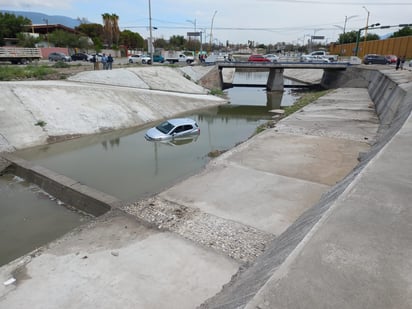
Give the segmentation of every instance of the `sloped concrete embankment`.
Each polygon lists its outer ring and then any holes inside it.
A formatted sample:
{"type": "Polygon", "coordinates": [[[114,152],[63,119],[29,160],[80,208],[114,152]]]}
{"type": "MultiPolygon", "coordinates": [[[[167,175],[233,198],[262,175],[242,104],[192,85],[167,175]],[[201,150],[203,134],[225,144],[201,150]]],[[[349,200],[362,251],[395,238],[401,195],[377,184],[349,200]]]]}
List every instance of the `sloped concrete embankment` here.
{"type": "Polygon", "coordinates": [[[154,121],[195,110],[227,103],[223,99],[207,94],[207,90],[184,77],[180,71],[169,68],[154,68],[147,68],[122,69],[107,71],[98,71],[84,72],[75,76],[69,81],[40,81],[6,82],[0,83],[0,89],[2,96],[0,103],[0,152],[5,151],[11,152],[15,150],[45,144],[51,142],[85,135],[138,126],[154,121]]]}
{"type": "Polygon", "coordinates": [[[410,263],[412,251],[410,237],[411,232],[410,187],[412,180],[411,165],[409,161],[411,149],[412,76],[392,70],[373,70],[352,68],[345,72],[324,77],[323,82],[349,87],[367,87],[380,119],[379,133],[376,142],[368,152],[363,154],[357,167],[346,177],[325,194],[317,204],[303,214],[284,232],[276,238],[250,268],[241,269],[219,293],[204,303],[200,308],[330,308],[410,308],[411,285],[406,283],[404,274],[412,272],[410,263]]]}

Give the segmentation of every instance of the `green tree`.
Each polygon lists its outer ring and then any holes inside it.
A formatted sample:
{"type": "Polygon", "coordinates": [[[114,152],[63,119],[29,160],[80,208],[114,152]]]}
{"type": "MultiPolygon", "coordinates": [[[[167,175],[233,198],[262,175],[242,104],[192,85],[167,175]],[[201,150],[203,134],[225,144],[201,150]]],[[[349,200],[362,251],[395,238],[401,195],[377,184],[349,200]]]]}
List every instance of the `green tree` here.
{"type": "Polygon", "coordinates": [[[185,38],[182,36],[176,35],[172,35],[169,40],[170,48],[171,49],[181,50],[185,48],[186,42],[185,38]]]}
{"type": "MultiPolygon", "coordinates": [[[[371,33],[367,33],[366,37],[366,41],[378,40],[380,39],[379,35],[371,33]]],[[[364,41],[365,40],[365,36],[361,37],[360,41],[364,41]]]]}
{"type": "Polygon", "coordinates": [[[27,33],[18,33],[17,35],[18,43],[17,45],[22,47],[33,48],[34,48],[36,43],[37,43],[41,40],[38,38],[36,38],[27,33]]]}
{"type": "Polygon", "coordinates": [[[103,23],[103,41],[107,46],[111,46],[111,45],[113,41],[112,33],[111,20],[111,15],[108,13],[104,13],[103,15],[102,13],[103,23]]]}
{"type": "Polygon", "coordinates": [[[159,38],[154,41],[154,45],[157,49],[158,48],[168,49],[168,45],[169,45],[167,41],[166,40],[162,38],[159,38]]]}
{"type": "Polygon", "coordinates": [[[119,18],[120,17],[115,14],[112,14],[111,17],[111,28],[113,41],[112,44],[114,44],[117,46],[119,45],[120,31],[118,24],[119,18]]]}
{"type": "Polygon", "coordinates": [[[104,42],[108,45],[106,46],[111,47],[114,45],[118,46],[117,45],[119,44],[120,30],[118,24],[119,18],[120,17],[115,14],[110,14],[106,13],[102,14],[103,22],[103,28],[104,42]]]}
{"type": "Polygon", "coordinates": [[[390,37],[392,38],[408,36],[412,35],[412,29],[409,27],[407,26],[393,33],[394,34],[390,37]]]}
{"type": "Polygon", "coordinates": [[[17,16],[13,14],[5,13],[0,13],[0,46],[4,45],[4,38],[17,38],[18,34],[26,31],[31,24],[30,20],[26,18],[21,16],[17,16]]]}
{"type": "Polygon", "coordinates": [[[72,33],[67,32],[63,30],[57,29],[59,30],[54,31],[51,33],[49,33],[49,41],[55,45],[57,47],[63,47],[74,48],[79,47],[79,42],[80,36],[77,35],[72,33]]]}
{"type": "Polygon", "coordinates": [[[129,49],[139,49],[144,47],[144,40],[139,33],[136,33],[129,30],[123,30],[120,34],[119,40],[119,44],[125,46],[129,49]]]}
{"type": "Polygon", "coordinates": [[[103,26],[100,24],[95,23],[91,24],[81,24],[75,28],[75,30],[92,39],[94,46],[96,50],[100,50],[102,49],[103,35],[103,26]]]}
{"type": "Polygon", "coordinates": [[[351,31],[343,34],[343,33],[339,35],[338,42],[339,44],[343,44],[352,43],[356,42],[357,38],[358,31],[351,31]]]}

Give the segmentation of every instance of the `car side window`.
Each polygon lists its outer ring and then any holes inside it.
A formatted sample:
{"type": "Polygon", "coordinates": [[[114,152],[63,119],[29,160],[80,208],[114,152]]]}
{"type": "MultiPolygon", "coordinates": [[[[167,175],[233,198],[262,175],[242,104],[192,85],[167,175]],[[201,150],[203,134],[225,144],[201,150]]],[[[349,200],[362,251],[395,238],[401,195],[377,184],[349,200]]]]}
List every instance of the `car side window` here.
{"type": "Polygon", "coordinates": [[[174,132],[176,133],[180,133],[185,131],[184,126],[180,126],[176,127],[176,128],[174,132]]]}

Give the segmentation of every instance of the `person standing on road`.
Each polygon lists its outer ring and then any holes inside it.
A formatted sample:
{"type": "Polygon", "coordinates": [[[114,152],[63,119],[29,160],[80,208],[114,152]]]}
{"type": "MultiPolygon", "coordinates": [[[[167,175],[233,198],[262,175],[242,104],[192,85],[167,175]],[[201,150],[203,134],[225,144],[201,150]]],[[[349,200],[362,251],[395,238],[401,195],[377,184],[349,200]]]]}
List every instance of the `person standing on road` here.
{"type": "Polygon", "coordinates": [[[107,58],[107,70],[111,70],[112,68],[113,58],[110,53],[107,58]]]}
{"type": "Polygon", "coordinates": [[[400,60],[400,69],[403,70],[405,62],[405,56],[402,56],[400,60]]]}
{"type": "Polygon", "coordinates": [[[106,70],[107,68],[107,56],[105,54],[104,52],[101,58],[102,66],[103,66],[103,70],[106,70]]]}
{"type": "Polygon", "coordinates": [[[99,70],[98,58],[97,58],[96,54],[94,54],[91,61],[92,61],[94,66],[94,70],[99,70]]]}
{"type": "Polygon", "coordinates": [[[400,66],[401,62],[401,58],[398,56],[396,62],[396,70],[398,70],[400,66]]]}

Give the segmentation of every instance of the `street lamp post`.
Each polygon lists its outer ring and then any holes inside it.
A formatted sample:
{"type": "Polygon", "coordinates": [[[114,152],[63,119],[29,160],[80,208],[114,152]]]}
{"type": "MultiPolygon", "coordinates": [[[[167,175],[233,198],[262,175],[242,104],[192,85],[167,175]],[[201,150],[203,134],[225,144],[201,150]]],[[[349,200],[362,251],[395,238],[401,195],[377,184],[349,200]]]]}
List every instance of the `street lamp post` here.
{"type": "Polygon", "coordinates": [[[190,20],[185,20],[188,22],[193,24],[194,26],[194,32],[196,32],[196,19],[192,20],[194,21],[190,20]]]}
{"type": "Polygon", "coordinates": [[[151,0],[149,0],[149,32],[150,36],[149,41],[150,41],[148,45],[148,49],[151,60],[151,63],[153,63],[153,54],[152,33],[152,25],[151,8],[151,0]]]}
{"type": "Polygon", "coordinates": [[[345,20],[343,30],[343,34],[345,34],[347,21],[353,18],[358,16],[359,15],[355,15],[351,16],[345,16],[345,20]]]}
{"type": "Polygon", "coordinates": [[[48,19],[43,18],[43,21],[46,22],[46,34],[47,38],[48,48],[50,47],[49,41],[48,26],[48,19]]]}
{"type": "Polygon", "coordinates": [[[369,21],[370,13],[365,6],[362,7],[366,10],[367,14],[367,17],[365,29],[365,33],[364,44],[365,47],[367,36],[367,32],[369,21]]]}
{"type": "Polygon", "coordinates": [[[211,49],[212,44],[213,30],[213,25],[215,16],[217,12],[217,10],[216,10],[213,15],[211,23],[211,28],[209,42],[209,52],[211,49]]]}

